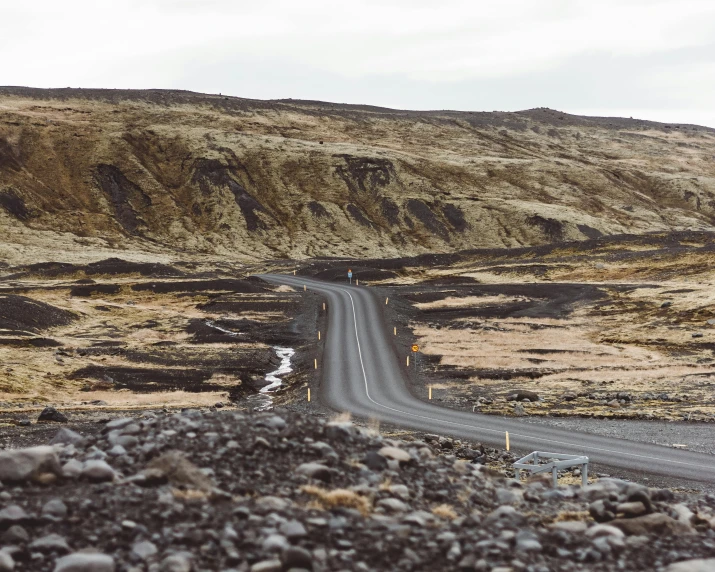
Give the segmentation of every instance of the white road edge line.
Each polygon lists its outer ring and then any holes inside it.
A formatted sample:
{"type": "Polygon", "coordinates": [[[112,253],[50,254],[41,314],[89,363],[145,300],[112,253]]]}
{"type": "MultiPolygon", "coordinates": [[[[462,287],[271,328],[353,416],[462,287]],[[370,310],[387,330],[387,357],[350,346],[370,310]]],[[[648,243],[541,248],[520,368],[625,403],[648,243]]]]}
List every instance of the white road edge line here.
{"type": "MultiPolygon", "coordinates": [[[[360,362],[363,375],[367,398],[373,403],[379,407],[411,417],[442,423],[469,429],[494,433],[502,433],[501,431],[453,422],[429,417],[403,411],[380,403],[376,401],[370,396],[368,382],[363,361],[357,325],[357,321],[354,300],[351,294],[348,290],[341,288],[337,288],[349,296],[351,303],[354,322],[354,327],[360,362]]],[[[697,468],[708,469],[712,469],[712,466],[707,466],[643,455],[631,454],[594,447],[583,446],[564,442],[543,439],[512,433],[511,436],[535,440],[550,444],[564,445],[578,449],[609,453],[648,460],[682,465],[697,468]]]]}

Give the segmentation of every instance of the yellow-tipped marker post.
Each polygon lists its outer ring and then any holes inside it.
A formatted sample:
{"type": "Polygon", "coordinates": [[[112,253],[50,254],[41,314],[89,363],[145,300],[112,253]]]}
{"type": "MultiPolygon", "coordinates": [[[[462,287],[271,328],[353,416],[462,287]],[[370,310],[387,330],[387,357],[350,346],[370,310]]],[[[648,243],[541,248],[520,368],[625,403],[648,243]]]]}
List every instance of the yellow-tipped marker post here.
{"type": "Polygon", "coordinates": [[[508,431],[504,434],[506,434],[506,450],[508,451],[510,450],[510,446],[509,435],[508,431]]]}
{"type": "Polygon", "coordinates": [[[429,386],[429,390],[428,399],[431,400],[432,398],[432,388],[433,387],[429,386]]]}
{"type": "Polygon", "coordinates": [[[395,326],[393,329],[394,336],[398,335],[397,334],[397,329],[395,326]]]}
{"type": "Polygon", "coordinates": [[[310,402],[311,400],[311,391],[309,387],[307,390],[307,401],[310,402]]]}

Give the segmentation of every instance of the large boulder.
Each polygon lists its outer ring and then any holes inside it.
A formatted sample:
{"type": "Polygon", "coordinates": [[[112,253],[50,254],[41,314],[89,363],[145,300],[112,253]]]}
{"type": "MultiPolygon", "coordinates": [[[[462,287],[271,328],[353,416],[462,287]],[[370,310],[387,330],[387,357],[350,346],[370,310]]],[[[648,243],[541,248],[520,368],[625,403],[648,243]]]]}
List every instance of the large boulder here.
{"type": "Polygon", "coordinates": [[[41,473],[48,472],[60,475],[61,471],[58,457],[54,448],[50,446],[39,446],[31,448],[14,450],[0,451],[0,482],[18,482],[25,481],[34,477],[41,473]]]}

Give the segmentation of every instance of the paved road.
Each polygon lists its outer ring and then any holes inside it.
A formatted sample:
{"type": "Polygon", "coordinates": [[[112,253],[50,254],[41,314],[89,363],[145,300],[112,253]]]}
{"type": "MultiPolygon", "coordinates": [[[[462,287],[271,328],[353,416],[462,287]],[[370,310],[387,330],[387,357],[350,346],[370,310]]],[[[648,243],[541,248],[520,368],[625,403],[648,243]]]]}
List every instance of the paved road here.
{"type": "Polygon", "coordinates": [[[519,450],[535,450],[588,455],[592,461],[613,467],[676,478],[715,483],[715,456],[615,438],[526,423],[515,420],[447,409],[416,398],[407,390],[404,358],[396,355],[392,343],[392,326],[386,323],[381,305],[370,289],[331,283],[300,277],[265,274],[264,279],[276,283],[308,288],[325,296],[328,304],[328,325],[322,369],[321,399],[330,407],[339,411],[347,411],[364,418],[371,418],[432,433],[448,434],[497,446],[504,447],[505,431],[509,432],[512,447],[519,450]]]}

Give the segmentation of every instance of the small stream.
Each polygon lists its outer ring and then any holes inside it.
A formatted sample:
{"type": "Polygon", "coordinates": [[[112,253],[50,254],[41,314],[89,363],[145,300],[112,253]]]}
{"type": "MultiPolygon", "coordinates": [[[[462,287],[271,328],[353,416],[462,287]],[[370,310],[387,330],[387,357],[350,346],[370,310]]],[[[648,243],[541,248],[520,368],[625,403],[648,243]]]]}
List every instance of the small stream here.
{"type": "Polygon", "coordinates": [[[248,401],[252,403],[254,411],[268,411],[272,409],[273,405],[273,401],[269,394],[275,391],[282,386],[282,381],[281,377],[293,371],[291,364],[291,359],[295,353],[294,348],[278,347],[273,347],[276,354],[281,360],[280,366],[275,370],[266,375],[265,379],[268,384],[260,389],[259,394],[249,397],[248,401]]]}

